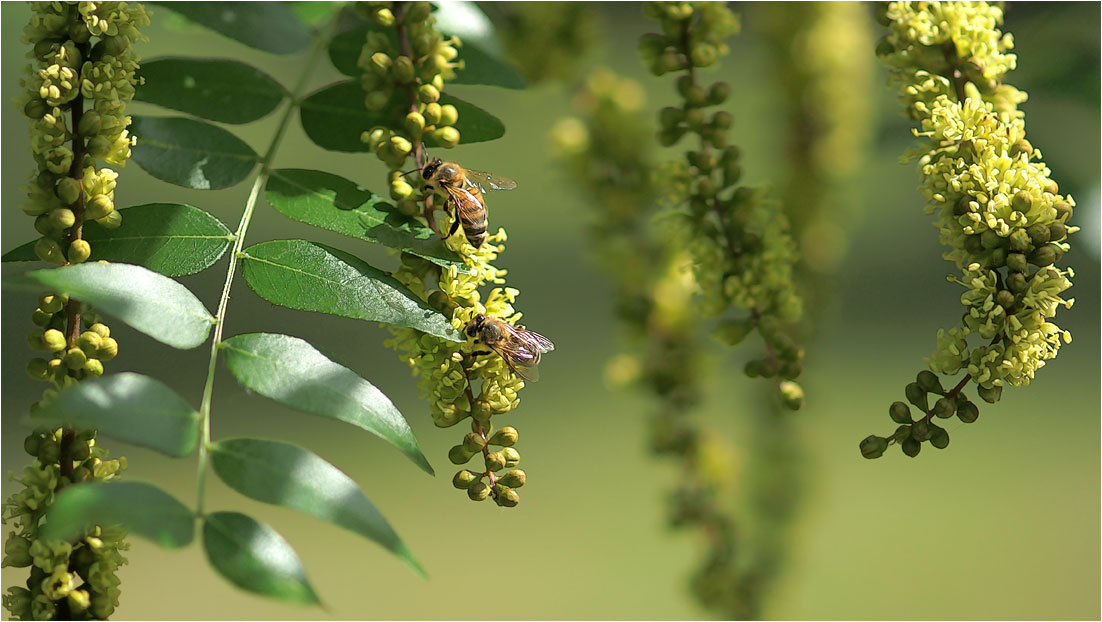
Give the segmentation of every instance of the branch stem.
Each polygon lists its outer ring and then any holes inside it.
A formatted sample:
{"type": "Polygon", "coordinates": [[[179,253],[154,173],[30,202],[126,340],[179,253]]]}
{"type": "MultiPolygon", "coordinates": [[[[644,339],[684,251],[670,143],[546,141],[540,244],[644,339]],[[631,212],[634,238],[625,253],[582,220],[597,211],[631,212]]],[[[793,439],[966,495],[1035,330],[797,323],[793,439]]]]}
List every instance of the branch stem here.
{"type": "Polygon", "coordinates": [[[200,408],[201,424],[201,434],[197,472],[197,488],[196,511],[198,516],[204,516],[204,505],[206,472],[209,460],[208,451],[211,441],[211,404],[218,353],[221,347],[230,293],[238,262],[243,256],[242,250],[247,231],[261,190],[269,178],[275,156],[295,111],[300,105],[300,99],[320,55],[329,39],[331,27],[316,39],[308,59],[295,87],[273,138],[261,162],[262,166],[255,180],[246,203],[236,232],[223,289],[219,302],[206,379],[200,408]]]}

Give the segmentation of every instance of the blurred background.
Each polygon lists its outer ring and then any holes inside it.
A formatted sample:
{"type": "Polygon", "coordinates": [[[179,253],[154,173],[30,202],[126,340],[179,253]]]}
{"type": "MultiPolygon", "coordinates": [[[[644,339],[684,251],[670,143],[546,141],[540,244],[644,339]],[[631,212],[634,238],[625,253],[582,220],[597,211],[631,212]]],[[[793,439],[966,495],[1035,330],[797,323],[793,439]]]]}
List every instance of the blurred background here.
{"type": "MultiPolygon", "coordinates": [[[[700,551],[695,537],[666,528],[663,497],[677,471],[646,452],[646,399],[604,385],[604,363],[620,349],[606,278],[589,258],[585,226],[592,207],[553,159],[547,132],[570,108],[575,79],[520,91],[468,86],[449,89],[503,119],[508,133],[495,142],[460,146],[446,156],[518,180],[519,189],[491,200],[492,224],[508,227],[509,246],[501,258],[528,324],[557,343],[507,424],[517,427],[528,482],[520,506],[510,510],[471,502],[451,487],[447,449],[461,439],[463,429],[435,429],[406,366],[381,345],[389,333],[374,324],[277,308],[255,296],[240,279],[234,285],[225,333],[289,332],[316,344],[381,388],[407,417],[438,476],[430,479],[384,442],[343,424],[301,414],[246,392],[220,366],[212,416],[214,438],[242,435],[291,440],[328,458],[358,482],[428,569],[431,578],[422,581],[380,548],[327,523],[243,498],[209,477],[208,508],[242,510],[274,526],[296,548],[326,609],[301,609],[267,601],[232,588],[209,569],[199,545],[173,552],[133,539],[116,619],[485,618],[679,619],[707,617],[686,588],[700,551]]],[[[1099,291],[1099,4],[1009,3],[1005,28],[1014,35],[1020,65],[1007,80],[1027,92],[1026,127],[1063,190],[1076,198],[1074,247],[1062,263],[1075,268],[1074,307],[1056,318],[1075,337],[1027,388],[1007,391],[998,405],[982,405],[978,423],[950,425],[951,446],[909,460],[894,448],[876,462],[860,457],[859,440],[895,429],[885,413],[934,349],[936,331],[959,319],[959,288],[943,280],[950,271],[919,193],[916,166],[897,162],[913,139],[880,67],[872,91],[851,94],[874,101],[872,152],[850,195],[862,217],[845,225],[851,245],[832,307],[808,352],[802,381],[809,398],[793,424],[805,453],[806,490],[785,573],[765,611],[769,618],[872,619],[1098,619],[1100,610],[1099,291]]],[[[767,63],[754,5],[736,5],[744,24],[728,58],[702,76],[731,82],[732,141],[743,149],[747,183],[765,187],[783,171],[778,86],[767,63]]],[[[5,252],[35,237],[31,220],[17,209],[30,167],[25,119],[14,104],[25,59],[19,35],[31,12],[25,3],[3,3],[3,209],[0,249],[5,252]]],[[[3,472],[19,475],[27,462],[19,420],[43,389],[24,375],[34,298],[25,292],[2,291],[3,472]]],[[[636,2],[592,5],[593,45],[578,64],[581,71],[602,65],[641,82],[652,110],[673,102],[672,77],[650,77],[634,53],[637,36],[653,29],[636,2]]],[[[305,56],[276,57],[168,18],[170,12],[156,5],[142,56],[197,55],[235,58],[254,64],[290,87],[305,56]]],[[[198,408],[209,350],[174,351],[112,321],[120,352],[107,371],[137,370],[163,380],[198,408]]],[[[176,201],[202,207],[235,229],[250,184],[210,193],[159,183],[133,163],[122,172],[115,198],[119,206],[176,201]]],[[[740,373],[744,358],[716,350],[706,383],[709,393],[701,416],[739,447],[740,411],[756,404],[759,387],[740,373]]],[[[374,156],[330,153],[312,145],[295,122],[278,154],[276,166],[322,169],[382,190],[385,180],[374,156]]],[[[186,503],[195,502],[195,458],[176,460],[104,438],[103,444],[130,461],[126,479],[155,482],[186,503]]],[[[305,236],[371,258],[385,257],[375,248],[291,221],[263,204],[254,216],[247,243],[305,236]]],[[[215,268],[181,280],[213,311],[224,279],[225,257],[215,268]]],[[[279,114],[232,130],[260,152],[268,144],[279,114]]],[[[311,90],[343,78],[328,65],[311,76],[311,90]]],[[[25,569],[3,569],[3,589],[24,582],[25,569]]],[[[134,114],[176,114],[135,103],[134,114]]],[[[1,490],[6,498],[18,485],[5,478],[1,490]]],[[[5,276],[30,266],[5,264],[5,276]]]]}

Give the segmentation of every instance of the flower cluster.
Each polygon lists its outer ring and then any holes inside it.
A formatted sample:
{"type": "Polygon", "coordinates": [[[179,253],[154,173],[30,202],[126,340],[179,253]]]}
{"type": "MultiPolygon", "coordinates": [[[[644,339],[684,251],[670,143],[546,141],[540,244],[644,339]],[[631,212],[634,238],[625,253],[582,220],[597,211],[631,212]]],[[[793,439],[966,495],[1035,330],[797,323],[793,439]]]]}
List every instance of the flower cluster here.
{"type": "Polygon", "coordinates": [[[131,44],[144,40],[138,29],[150,22],[142,4],[122,2],[34,2],[33,15],[22,40],[33,47],[29,55],[35,63],[27,67],[21,104],[30,121],[31,150],[38,167],[26,189],[27,197],[20,208],[35,219],[35,228],[43,235],[34,249],[41,260],[60,265],[83,262],[92,254],[89,244],[81,238],[81,228],[84,221],[93,220],[107,227],[118,227],[122,216],[114,209],[113,192],[117,175],[113,170],[96,168],[96,160],[122,166],[129,157],[133,139],[127,131],[131,118],[125,115],[126,104],[133,99],[139,59],[131,44]]]}
{"type": "Polygon", "coordinates": [[[640,54],[656,76],[680,71],[676,84],[682,105],[663,108],[659,114],[659,143],[671,147],[689,133],[699,138],[698,149],[688,151],[671,176],[680,187],[675,193],[681,202],[665,214],[666,222],[691,255],[694,274],[702,295],[701,309],[706,315],[721,316],[733,309],[740,309],[746,316],[725,318],[718,329],[720,338],[734,346],[755,329],[766,343],[766,353],[746,364],[746,375],[781,379],[778,386],[783,403],[795,410],[803,404],[803,391],[793,380],[800,374],[803,353],[783,327],[799,319],[803,303],[795,293],[792,271],[796,251],[784,213],[760,193],[737,183],[741,176],[740,149],[728,143],[727,131],[733,122],[731,114],[722,110],[708,114],[705,109],[725,103],[730,85],[720,81],[705,88],[698,83],[696,69],[714,64],[729,50],[723,40],[739,28],[735,15],[722,3],[690,2],[652,2],[644,5],[648,16],[659,21],[663,33],[644,34],[639,45],[640,54]]]}
{"type": "MultiPolygon", "coordinates": [[[[445,39],[435,28],[429,2],[394,3],[370,2],[356,7],[383,30],[370,30],[360,61],[368,108],[390,111],[392,123],[366,131],[362,137],[389,168],[390,194],[405,215],[423,214],[430,227],[437,227],[431,201],[438,196],[423,186],[420,175],[411,180],[400,170],[411,156],[419,170],[426,165],[425,146],[454,147],[459,141],[459,133],[453,126],[459,118],[454,105],[440,103],[440,91],[462,61],[457,59],[460,42],[457,38],[445,39]]],[[[420,394],[430,402],[430,413],[437,426],[450,427],[470,417],[472,430],[448,454],[455,465],[463,465],[481,453],[485,468],[474,471],[463,469],[456,472],[452,483],[478,502],[491,497],[499,506],[512,507],[520,501],[516,490],[526,482],[525,471],[514,468],[519,461],[517,430],[509,425],[495,430],[490,418],[511,411],[519,404],[518,393],[525,384],[498,354],[488,354],[471,338],[459,344],[406,328],[390,327],[395,339],[387,341],[419,378],[420,394]]],[[[519,291],[505,286],[505,271],[492,265],[504,248],[506,233],[502,228],[475,248],[460,227],[444,244],[463,259],[463,268],[453,265],[445,269],[410,254],[401,254],[402,266],[392,275],[452,320],[452,326],[463,335],[469,322],[479,313],[515,325],[521,316],[512,306],[519,291]],[[492,287],[483,298],[483,287],[492,287]]]]}
{"type": "MultiPolygon", "coordinates": [[[[1069,249],[1066,237],[1079,229],[1069,224],[1075,201],[1061,193],[1040,153],[1026,138],[1024,113],[1016,107],[1027,95],[1002,81],[1004,74],[1015,66],[1011,35],[1001,33],[1002,9],[984,2],[940,3],[889,3],[882,16],[892,30],[877,49],[900,87],[909,115],[922,124],[915,132],[921,142],[910,156],[918,160],[928,212],[935,215],[941,242],[949,248],[943,255],[961,271],[948,279],[962,286],[963,326],[938,331],[937,350],[926,362],[932,372],[924,372],[907,389],[908,400],[922,410],[924,416],[912,426],[909,409],[901,401],[891,405],[892,420],[905,424],[891,438],[870,437],[861,444],[866,457],[878,457],[890,442],[899,442],[908,455],[916,455],[934,416],[974,420],[979,412],[960,392],[969,381],[976,382],[980,397],[992,404],[1000,398],[1003,387],[1026,385],[1072,336],[1051,321],[1060,306],[1070,307],[1073,300],[1060,297],[1071,285],[1072,270],[1054,266],[1069,249]],[[952,391],[942,391],[935,374],[954,375],[963,369],[968,373],[952,391]],[[925,402],[928,392],[944,395],[931,410],[925,402]],[[981,343],[969,343],[971,335],[977,335],[981,343]]],[[[936,448],[949,443],[947,434],[929,438],[936,448]]]]}
{"type": "Polygon", "coordinates": [[[108,461],[106,451],[95,444],[95,431],[74,432],[60,428],[56,430],[39,429],[25,440],[24,449],[36,460],[25,469],[21,482],[24,488],[7,499],[4,507],[3,522],[14,521],[16,530],[9,533],[4,545],[3,567],[32,568],[25,587],[11,587],[2,602],[15,620],[51,620],[107,619],[118,605],[120,592],[117,568],[127,562],[120,552],[129,548],[124,541],[125,531],[117,526],[95,526],[75,541],[45,540],[38,537],[41,521],[56,495],[65,486],[83,482],[112,480],[126,465],[125,458],[108,461]]]}
{"type": "MultiPolygon", "coordinates": [[[[40,297],[38,306],[32,314],[32,322],[39,327],[28,335],[28,345],[35,350],[52,354],[49,360],[37,356],[28,363],[27,370],[32,379],[51,382],[55,387],[62,388],[85,378],[103,375],[103,362],[112,360],[118,354],[118,344],[110,335],[110,328],[101,322],[97,314],[90,312],[87,305],[80,303],[80,320],[85,329],[71,345],[66,336],[68,295],[47,294],[40,297]]],[[[49,399],[55,393],[48,389],[43,398],[49,399]]]]}

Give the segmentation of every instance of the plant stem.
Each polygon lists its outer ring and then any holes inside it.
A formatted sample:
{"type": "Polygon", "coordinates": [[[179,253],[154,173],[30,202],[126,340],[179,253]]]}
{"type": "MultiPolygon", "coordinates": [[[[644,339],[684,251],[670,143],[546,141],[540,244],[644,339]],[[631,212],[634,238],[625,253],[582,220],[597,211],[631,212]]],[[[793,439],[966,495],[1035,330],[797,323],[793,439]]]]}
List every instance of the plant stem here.
{"type": "Polygon", "coordinates": [[[216,315],[216,321],[200,410],[201,422],[201,437],[197,477],[196,515],[204,516],[205,477],[208,461],[208,447],[210,443],[210,414],[216,365],[221,344],[230,292],[238,261],[241,257],[245,237],[261,190],[270,175],[274,157],[295,111],[300,106],[300,98],[322,50],[327,43],[332,29],[330,25],[317,39],[293,92],[273,138],[262,160],[262,166],[252,188],[234,237],[234,243],[225,280],[216,315]]]}

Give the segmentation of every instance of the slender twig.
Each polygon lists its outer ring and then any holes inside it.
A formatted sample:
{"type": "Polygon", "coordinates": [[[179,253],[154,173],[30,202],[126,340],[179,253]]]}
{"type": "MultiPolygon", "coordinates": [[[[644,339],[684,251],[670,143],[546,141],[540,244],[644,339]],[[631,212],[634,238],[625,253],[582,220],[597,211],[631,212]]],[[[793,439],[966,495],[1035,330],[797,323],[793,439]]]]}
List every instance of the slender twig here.
{"type": "Polygon", "coordinates": [[[201,438],[198,463],[196,513],[202,517],[204,508],[205,476],[208,460],[208,448],[210,444],[210,413],[218,351],[221,346],[230,292],[238,261],[244,256],[242,250],[245,238],[260,192],[270,175],[275,155],[294,113],[301,104],[300,99],[322,50],[329,38],[329,28],[316,41],[273,138],[263,158],[260,171],[253,185],[236,232],[223,289],[219,302],[207,373],[200,410],[201,422],[201,438]]]}

